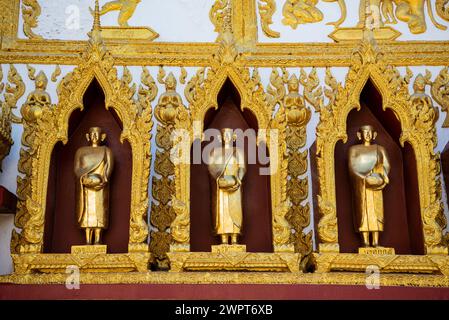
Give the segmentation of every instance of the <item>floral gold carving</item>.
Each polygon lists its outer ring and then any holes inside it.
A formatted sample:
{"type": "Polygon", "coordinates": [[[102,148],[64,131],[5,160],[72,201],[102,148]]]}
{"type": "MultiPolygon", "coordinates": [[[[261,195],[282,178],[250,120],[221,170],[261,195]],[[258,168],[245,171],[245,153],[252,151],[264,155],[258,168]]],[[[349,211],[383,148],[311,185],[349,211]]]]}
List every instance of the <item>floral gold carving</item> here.
{"type": "Polygon", "coordinates": [[[266,36],[270,37],[271,38],[278,38],[280,37],[280,33],[275,31],[270,28],[270,26],[273,22],[272,17],[276,10],[276,4],[275,0],[259,0],[258,6],[259,12],[261,19],[261,24],[262,30],[266,36]]]}
{"type": "Polygon", "coordinates": [[[165,72],[161,66],[157,81],[165,85],[166,92],[162,93],[155,109],[155,116],[158,121],[156,139],[156,144],[160,149],[156,151],[155,172],[159,177],[153,176],[153,200],[151,215],[151,223],[153,227],[157,229],[151,233],[150,251],[154,254],[159,268],[168,269],[168,263],[166,254],[169,250],[171,239],[171,235],[167,232],[176,216],[173,206],[172,197],[175,193],[175,184],[173,178],[175,171],[174,165],[170,156],[170,152],[173,147],[172,136],[178,115],[186,112],[181,96],[176,92],[177,86],[177,80],[171,71],[168,76],[165,76],[165,72]]]}
{"type": "Polygon", "coordinates": [[[438,15],[442,18],[447,21],[449,21],[449,1],[447,0],[436,0],[435,4],[438,15]]]}
{"type": "Polygon", "coordinates": [[[446,128],[449,127],[449,68],[445,66],[440,72],[437,77],[432,84],[431,91],[433,99],[441,106],[442,111],[446,113],[446,116],[442,126],[446,128]]]}
{"type": "Polygon", "coordinates": [[[4,101],[0,100],[1,110],[0,121],[0,172],[2,167],[1,165],[4,158],[9,154],[12,144],[14,143],[11,136],[12,130],[12,123],[17,123],[21,121],[14,115],[13,111],[16,107],[17,102],[24,93],[25,89],[25,86],[20,76],[15,67],[11,64],[7,78],[8,82],[6,85],[2,82],[3,78],[3,70],[0,65],[0,95],[5,89],[4,96],[4,101]]]}
{"type": "Polygon", "coordinates": [[[316,109],[319,107],[322,91],[318,89],[319,81],[314,68],[308,76],[303,69],[299,78],[294,74],[290,76],[287,70],[283,69],[282,76],[280,76],[278,70],[273,68],[270,78],[270,85],[267,90],[269,96],[268,100],[272,110],[279,104],[285,109],[287,128],[288,175],[287,192],[289,198],[290,204],[289,210],[286,216],[288,221],[291,223],[295,230],[294,239],[295,251],[300,253],[304,259],[304,266],[312,251],[312,231],[304,235],[303,231],[310,223],[310,208],[308,203],[303,203],[308,197],[309,186],[307,177],[304,176],[308,168],[308,154],[307,150],[302,150],[305,146],[307,137],[306,132],[306,127],[311,117],[311,111],[306,102],[310,103],[316,109]],[[299,93],[301,83],[304,88],[304,96],[299,93]]]}

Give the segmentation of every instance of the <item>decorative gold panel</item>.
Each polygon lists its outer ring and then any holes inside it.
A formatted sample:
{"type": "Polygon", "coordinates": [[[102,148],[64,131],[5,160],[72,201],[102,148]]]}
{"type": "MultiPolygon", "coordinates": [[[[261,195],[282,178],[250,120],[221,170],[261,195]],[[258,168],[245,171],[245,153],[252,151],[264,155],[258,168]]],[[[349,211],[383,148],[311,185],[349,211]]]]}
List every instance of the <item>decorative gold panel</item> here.
{"type": "MultiPolygon", "coordinates": [[[[123,79],[118,79],[112,56],[105,48],[102,41],[98,19],[90,35],[90,41],[82,57],[82,63],[62,79],[57,88],[59,100],[57,105],[50,105],[49,101],[44,104],[35,104],[25,103],[22,109],[24,131],[19,170],[26,175],[18,181],[19,207],[15,225],[22,229],[21,233],[13,232],[12,243],[16,272],[38,270],[59,270],[63,265],[75,262],[80,268],[84,267],[82,254],[60,255],[42,254],[47,193],[48,176],[53,148],[59,142],[68,143],[68,125],[70,116],[75,109],[83,109],[83,97],[86,90],[95,77],[105,94],[105,106],[115,110],[123,125],[121,141],[128,140],[132,149],[132,165],[133,169],[130,212],[129,253],[120,257],[116,256],[102,255],[89,264],[100,269],[109,268],[114,271],[114,263],[122,264],[124,258],[128,269],[133,259],[133,254],[140,254],[136,261],[142,258],[149,259],[147,242],[148,228],[146,221],[148,206],[148,185],[151,157],[150,147],[151,133],[153,124],[151,102],[156,96],[156,86],[145,78],[144,71],[142,82],[144,86],[140,88],[137,103],[133,99],[136,86],[130,87],[131,80],[129,71],[125,70],[123,79]],[[102,265],[99,260],[105,261],[102,265]],[[59,267],[53,267],[56,263],[59,267]]],[[[134,265],[133,270],[142,270],[140,261],[134,265]]]]}
{"type": "Polygon", "coordinates": [[[320,110],[320,122],[317,129],[317,160],[319,180],[319,211],[322,216],[318,224],[318,234],[320,238],[320,251],[326,251],[330,247],[338,251],[338,237],[336,207],[334,153],[336,143],[341,139],[344,143],[347,139],[346,128],[346,117],[352,109],[360,109],[359,97],[368,79],[371,79],[382,96],[384,109],[388,108],[392,109],[401,123],[402,131],[400,142],[403,146],[405,142],[410,143],[414,150],[416,157],[422,219],[426,252],[430,254],[434,252],[447,252],[447,248],[441,248],[442,232],[442,227],[437,223],[437,219],[442,213],[441,193],[439,189],[439,173],[438,156],[433,152],[436,145],[436,132],[433,121],[426,121],[432,118],[433,109],[424,109],[411,112],[410,96],[408,90],[408,84],[412,75],[408,74],[405,78],[401,77],[398,71],[384,62],[382,56],[370,42],[364,41],[358,49],[354,51],[352,67],[347,75],[344,87],[331,80],[328,72],[328,83],[332,83],[332,90],[328,92],[332,103],[320,110]]]}
{"type": "MultiPolygon", "coordinates": [[[[205,70],[201,68],[186,86],[186,97],[189,102],[189,115],[183,114],[178,118],[176,127],[189,130],[190,138],[193,140],[202,138],[204,116],[209,109],[213,108],[218,109],[217,96],[227,78],[234,84],[241,98],[241,110],[248,109],[256,116],[258,124],[258,142],[266,142],[271,158],[271,188],[273,239],[274,252],[293,252],[293,245],[290,239],[291,227],[285,217],[289,207],[287,199],[287,169],[288,161],[286,155],[286,120],[284,108],[281,106],[273,119],[272,117],[273,109],[267,104],[266,97],[256,69],[251,76],[249,69],[237,66],[238,55],[232,33],[225,31],[221,41],[219,50],[214,58],[212,67],[205,70]],[[273,132],[277,132],[277,138],[271,142],[273,132]],[[265,131],[266,135],[261,133],[265,131]]],[[[175,196],[173,200],[176,217],[171,226],[171,232],[174,242],[170,251],[189,251],[190,199],[190,166],[185,164],[177,164],[175,168],[175,196]]],[[[190,154],[186,154],[184,163],[190,163],[190,154]]],[[[190,145],[183,149],[190,150],[190,145]]]]}

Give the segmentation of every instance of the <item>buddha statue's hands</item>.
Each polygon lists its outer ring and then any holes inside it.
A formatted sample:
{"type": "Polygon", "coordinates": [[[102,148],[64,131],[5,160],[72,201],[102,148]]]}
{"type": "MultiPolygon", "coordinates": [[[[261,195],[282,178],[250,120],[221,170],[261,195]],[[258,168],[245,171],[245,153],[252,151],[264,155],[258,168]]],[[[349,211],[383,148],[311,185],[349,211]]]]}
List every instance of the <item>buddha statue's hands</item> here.
{"type": "Polygon", "coordinates": [[[83,185],[89,188],[97,189],[98,190],[104,187],[104,182],[101,176],[97,174],[93,174],[82,177],[82,181],[83,185]]]}
{"type": "Polygon", "coordinates": [[[383,188],[385,184],[385,180],[384,179],[380,174],[376,173],[370,173],[365,179],[366,184],[368,188],[373,189],[379,189],[383,188]]]}
{"type": "Polygon", "coordinates": [[[235,176],[225,176],[218,179],[218,184],[219,188],[224,189],[228,191],[234,191],[238,189],[240,185],[238,181],[235,176]]]}

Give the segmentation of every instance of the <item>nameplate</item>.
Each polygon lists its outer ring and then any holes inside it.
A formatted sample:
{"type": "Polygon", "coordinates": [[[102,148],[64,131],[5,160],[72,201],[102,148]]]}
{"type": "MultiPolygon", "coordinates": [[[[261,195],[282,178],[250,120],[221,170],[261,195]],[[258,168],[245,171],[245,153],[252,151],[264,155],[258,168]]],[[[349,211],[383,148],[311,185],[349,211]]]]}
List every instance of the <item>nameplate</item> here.
{"type": "Polygon", "coordinates": [[[246,252],[246,245],[212,245],[212,253],[218,253],[237,252],[246,252]]]}
{"type": "Polygon", "coordinates": [[[396,253],[395,252],[394,248],[380,247],[364,247],[358,249],[359,254],[379,255],[393,255],[396,253]]]}
{"type": "Polygon", "coordinates": [[[147,27],[102,27],[102,34],[103,38],[107,39],[116,40],[146,40],[151,41],[159,37],[159,34],[153,30],[147,27]]]}
{"type": "Polygon", "coordinates": [[[84,245],[80,246],[72,246],[71,249],[71,253],[74,254],[106,254],[107,252],[107,245],[84,245]]]}

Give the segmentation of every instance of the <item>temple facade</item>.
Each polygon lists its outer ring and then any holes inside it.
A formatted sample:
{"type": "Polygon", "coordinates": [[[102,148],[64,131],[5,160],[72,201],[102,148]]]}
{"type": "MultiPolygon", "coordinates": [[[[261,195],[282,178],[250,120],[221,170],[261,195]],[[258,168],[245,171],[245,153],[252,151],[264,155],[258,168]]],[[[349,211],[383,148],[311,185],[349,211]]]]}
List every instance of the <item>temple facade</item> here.
{"type": "Polygon", "coordinates": [[[382,287],[449,287],[449,236],[447,225],[449,210],[449,6],[445,0],[194,0],[115,0],[57,0],[0,0],[2,15],[0,51],[0,102],[2,107],[0,129],[0,286],[12,283],[6,296],[14,298],[14,289],[33,284],[52,285],[194,285],[285,285],[285,296],[300,298],[302,284],[367,289],[382,287]]]}

